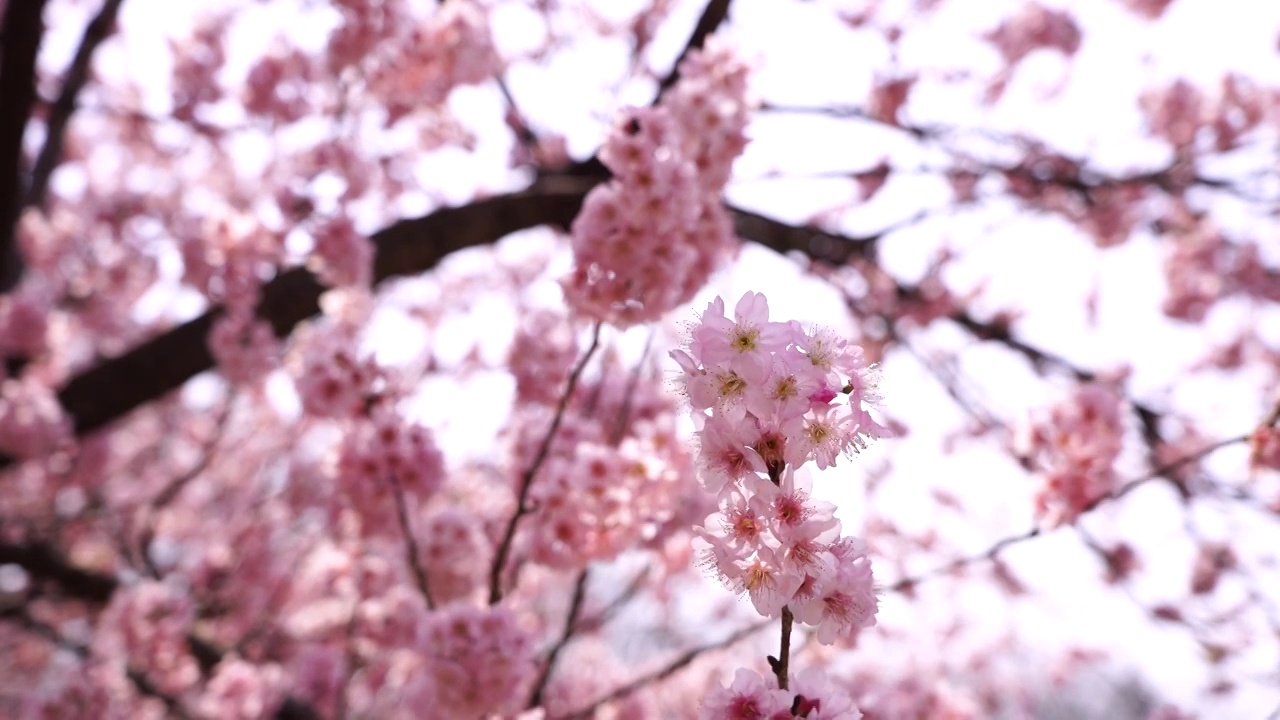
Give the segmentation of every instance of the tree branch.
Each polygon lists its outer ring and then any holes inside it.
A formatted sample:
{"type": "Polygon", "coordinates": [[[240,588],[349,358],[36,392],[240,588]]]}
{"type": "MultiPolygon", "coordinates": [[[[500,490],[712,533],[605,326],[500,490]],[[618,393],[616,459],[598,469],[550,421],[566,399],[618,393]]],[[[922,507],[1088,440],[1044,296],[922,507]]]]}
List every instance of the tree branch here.
{"type": "MultiPolygon", "coordinates": [[[[525,191],[480,200],[465,206],[440,209],[422,218],[400,221],[374,234],[371,239],[375,243],[374,282],[428,271],[448,254],[467,247],[491,243],[511,233],[545,224],[568,227],[594,182],[559,178],[542,182],[525,191]]],[[[118,357],[108,359],[76,375],[57,393],[61,406],[72,420],[77,437],[100,429],[142,405],[161,398],[201,372],[211,369],[214,363],[206,338],[222,308],[215,307],[201,316],[160,334],[118,357]]],[[[286,337],[298,323],[319,312],[319,299],[325,288],[314,275],[301,267],[284,271],[265,286],[257,315],[270,322],[277,336],[286,337]]],[[[0,454],[0,470],[12,464],[16,459],[0,454]]]]}
{"type": "Polygon", "coordinates": [[[594,716],[595,711],[602,705],[621,699],[646,686],[664,679],[687,666],[703,654],[725,648],[752,634],[771,625],[771,621],[766,619],[740,629],[723,639],[709,644],[693,648],[678,656],[659,669],[641,676],[630,682],[617,688],[586,706],[578,710],[563,716],[562,720],[584,720],[594,716]]]}
{"type": "MultiPolygon", "coordinates": [[[[1036,526],[1023,533],[1002,538],[981,552],[958,558],[939,567],[916,576],[901,579],[886,588],[889,592],[901,592],[910,590],[928,580],[951,574],[961,568],[983,561],[992,560],[1007,547],[1029,541],[1043,534],[1043,528],[1036,526]]],[[[1141,485],[1170,474],[1189,464],[1194,463],[1223,448],[1248,441],[1249,435],[1225,439],[1159,467],[1147,474],[1125,482],[1112,491],[1096,498],[1082,510],[1081,515],[1089,513],[1106,503],[1120,499],[1141,485]]]]}
{"type": "Polygon", "coordinates": [[[44,144],[39,153],[33,166],[30,186],[27,192],[26,205],[40,207],[44,206],[49,178],[61,159],[67,125],[76,109],[78,95],[88,81],[91,61],[96,48],[112,33],[122,0],[105,0],[99,12],[86,27],[75,55],[65,74],[60,94],[50,109],[46,122],[46,135],[44,144]]]}
{"type": "Polygon", "coordinates": [[[490,574],[489,605],[496,605],[503,596],[501,584],[502,576],[512,545],[519,520],[531,510],[527,505],[529,491],[533,480],[548,454],[552,443],[563,419],[569,401],[586,366],[599,346],[599,339],[602,323],[598,321],[594,324],[591,343],[569,376],[550,426],[532,462],[522,475],[515,508],[496,551],[490,574]]]}
{"type": "Polygon", "coordinates": [[[584,602],[589,575],[588,569],[584,569],[578,575],[561,635],[549,651],[541,673],[535,683],[527,708],[532,709],[542,705],[544,693],[554,671],[556,663],[560,654],[574,636],[578,628],[578,619],[584,602]]]}
{"type": "Polygon", "coordinates": [[[97,603],[106,603],[119,584],[114,577],[75,567],[65,560],[52,546],[42,542],[24,545],[0,543],[0,564],[15,564],[23,568],[33,578],[40,580],[51,580],[58,583],[60,594],[97,603]]]}
{"type": "Polygon", "coordinates": [[[5,4],[3,22],[0,28],[0,109],[0,183],[0,293],[7,292],[17,285],[23,271],[23,264],[16,242],[16,226],[22,204],[23,190],[22,146],[24,134],[36,99],[35,86],[36,60],[44,32],[42,16],[46,0],[13,0],[5,4]]]}
{"type": "Polygon", "coordinates": [[[727,18],[732,0],[710,0],[705,8],[688,41],[668,73],[660,80],[655,103],[679,81],[679,68],[681,63],[691,52],[704,46],[707,38],[716,31],[727,18]]]}
{"type": "Polygon", "coordinates": [[[403,491],[397,478],[391,477],[387,478],[391,485],[399,524],[404,537],[406,561],[426,605],[429,610],[434,610],[436,606],[431,593],[426,570],[421,561],[418,546],[411,527],[403,491]]]}
{"type": "MultiPolygon", "coordinates": [[[[418,274],[430,270],[446,256],[461,249],[492,243],[513,232],[543,225],[569,228],[587,193],[604,178],[566,175],[544,176],[526,190],[479,200],[464,206],[443,208],[420,218],[400,221],[374,234],[375,254],[373,279],[375,286],[393,277],[418,274]]],[[[73,377],[58,393],[59,403],[72,421],[78,437],[105,427],[137,408],[181,387],[188,379],[215,366],[206,337],[222,310],[217,306],[198,317],[150,339],[122,355],[102,361],[73,377]]],[[[750,211],[729,206],[738,234],[781,253],[798,252],[817,260],[839,264],[855,256],[870,257],[879,238],[901,226],[918,221],[921,214],[867,237],[850,237],[781,222],[750,211]]],[[[270,322],[277,336],[286,337],[298,323],[319,313],[319,299],[325,288],[314,275],[301,267],[285,270],[264,286],[258,316],[270,322]]],[[[13,464],[16,459],[0,454],[0,470],[13,464]]]]}

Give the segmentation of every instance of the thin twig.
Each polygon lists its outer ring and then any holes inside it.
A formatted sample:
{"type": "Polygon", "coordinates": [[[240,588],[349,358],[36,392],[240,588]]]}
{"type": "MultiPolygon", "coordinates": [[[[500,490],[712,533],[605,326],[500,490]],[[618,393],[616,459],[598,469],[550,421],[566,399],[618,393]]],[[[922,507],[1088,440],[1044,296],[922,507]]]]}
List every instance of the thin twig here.
{"type": "Polygon", "coordinates": [[[589,569],[582,569],[577,578],[561,635],[549,651],[541,673],[536,682],[526,709],[532,709],[542,705],[544,693],[553,673],[558,657],[573,637],[578,627],[578,618],[584,602],[589,576],[589,569]]]}
{"type": "Polygon", "coordinates": [[[40,207],[44,205],[49,179],[61,158],[66,129],[76,109],[78,96],[88,80],[91,61],[95,50],[110,35],[123,0],[105,0],[97,15],[86,27],[75,55],[65,74],[60,94],[49,110],[46,122],[46,138],[33,166],[31,181],[27,194],[26,205],[40,207]]]}
{"type": "Polygon", "coordinates": [[[434,609],[435,605],[430,591],[426,572],[421,563],[418,547],[410,525],[407,509],[402,489],[397,478],[389,476],[388,481],[391,485],[397,512],[397,516],[404,538],[407,563],[414,576],[417,585],[428,608],[434,609]]]}
{"type": "Polygon", "coordinates": [[[636,575],[623,591],[592,617],[582,624],[594,627],[600,627],[610,620],[616,613],[638,594],[645,584],[653,570],[652,566],[646,566],[636,575]]]}
{"type": "Polygon", "coordinates": [[[740,629],[722,640],[688,650],[660,668],[619,687],[577,711],[562,716],[562,720],[587,720],[601,706],[625,697],[648,685],[662,680],[687,666],[703,654],[725,648],[748,636],[772,625],[770,620],[763,620],[751,625],[740,629]]]}
{"type": "Polygon", "coordinates": [[[522,476],[515,510],[505,529],[503,537],[498,546],[490,573],[489,605],[497,604],[502,599],[501,577],[510,552],[519,520],[531,510],[526,506],[533,479],[548,455],[552,443],[565,414],[570,399],[586,366],[598,348],[602,323],[597,321],[593,327],[591,343],[571,373],[550,426],[532,462],[522,476]]]}
{"type": "MultiPolygon", "coordinates": [[[[885,589],[890,592],[900,592],[911,589],[928,580],[947,575],[963,567],[979,562],[993,559],[1006,548],[1039,537],[1044,531],[1038,525],[1025,532],[1000,539],[982,552],[959,558],[919,575],[901,579],[885,589]]],[[[1238,436],[1220,441],[1158,468],[1144,476],[1126,482],[1111,492],[1096,498],[1082,510],[1081,515],[1091,512],[1105,503],[1119,499],[1145,483],[1157,479],[1199,460],[1225,447],[1247,441],[1248,436],[1238,436]]]]}
{"type": "Polygon", "coordinates": [[[532,157],[535,153],[539,144],[539,139],[531,128],[527,119],[520,110],[504,77],[498,76],[494,80],[507,106],[510,119],[510,125],[518,141],[522,147],[529,151],[532,157]]]}
{"type": "Polygon", "coordinates": [[[629,377],[625,392],[623,403],[617,417],[610,440],[613,445],[620,443],[626,431],[634,406],[634,395],[642,373],[647,363],[656,331],[656,327],[651,326],[641,356],[629,377]]]}
{"type": "Polygon", "coordinates": [[[727,18],[732,0],[711,0],[705,8],[697,23],[691,36],[670,70],[660,81],[656,100],[660,98],[674,86],[679,79],[680,64],[690,53],[703,47],[707,38],[716,31],[727,18]]]}

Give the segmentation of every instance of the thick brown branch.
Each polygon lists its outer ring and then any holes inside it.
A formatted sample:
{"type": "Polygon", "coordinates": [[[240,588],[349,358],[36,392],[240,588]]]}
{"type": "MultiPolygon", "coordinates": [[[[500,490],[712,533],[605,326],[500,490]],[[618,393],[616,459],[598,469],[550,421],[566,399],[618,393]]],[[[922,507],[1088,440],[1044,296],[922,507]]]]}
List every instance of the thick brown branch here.
{"type": "MultiPolygon", "coordinates": [[[[375,244],[374,281],[425,272],[453,251],[493,242],[515,231],[546,224],[568,227],[593,182],[560,179],[541,183],[530,190],[481,200],[462,207],[445,208],[418,219],[401,221],[377,233],[371,238],[375,244]]],[[[80,436],[104,427],[142,405],[155,400],[176,389],[192,377],[213,367],[213,360],[205,338],[222,309],[216,307],[205,314],[156,337],[115,358],[108,359],[72,378],[57,396],[80,436]]],[[[257,315],[269,321],[279,337],[287,336],[296,324],[319,312],[319,298],[325,287],[306,269],[297,268],[285,271],[265,286],[257,315]]],[[[0,469],[12,464],[14,459],[0,454],[0,469]]]]}
{"type": "Polygon", "coordinates": [[[118,584],[116,579],[108,575],[96,573],[73,566],[50,545],[43,543],[21,545],[4,543],[0,545],[0,565],[15,564],[21,567],[32,577],[38,580],[50,580],[58,585],[56,593],[96,603],[104,603],[108,601],[118,584]]]}
{"type": "Polygon", "coordinates": [[[4,6],[3,24],[0,28],[0,141],[0,293],[8,292],[18,283],[23,271],[21,258],[16,243],[16,225],[22,204],[23,190],[22,144],[25,131],[36,99],[35,86],[36,60],[44,32],[42,16],[46,0],[13,0],[4,6]]]}
{"type": "Polygon", "coordinates": [[[61,158],[66,129],[71,117],[76,110],[78,95],[88,81],[91,61],[96,48],[112,33],[122,0],[105,0],[97,16],[87,25],[75,55],[65,74],[60,94],[50,109],[46,121],[46,135],[44,143],[33,166],[30,186],[27,192],[26,205],[41,207],[44,203],[49,179],[61,158]]]}
{"type": "MultiPolygon", "coordinates": [[[[456,250],[491,243],[513,232],[543,225],[570,226],[586,194],[601,178],[553,176],[543,178],[525,191],[483,199],[464,206],[441,209],[421,218],[400,221],[371,236],[376,247],[374,282],[425,272],[456,250]]],[[[72,420],[78,437],[106,426],[140,406],[160,398],[214,364],[205,338],[222,309],[215,307],[203,315],[163,333],[120,356],[105,360],[73,377],[58,393],[61,405],[72,420]]],[[[799,252],[821,261],[838,263],[856,255],[868,257],[878,239],[894,228],[866,237],[852,238],[773,220],[757,213],[730,207],[738,233],[780,253],[799,252]]],[[[324,288],[313,274],[299,267],[283,272],[264,287],[258,315],[270,322],[278,336],[287,336],[298,323],[319,312],[319,300],[324,288]]],[[[0,454],[0,470],[12,464],[14,459],[0,454]]]]}

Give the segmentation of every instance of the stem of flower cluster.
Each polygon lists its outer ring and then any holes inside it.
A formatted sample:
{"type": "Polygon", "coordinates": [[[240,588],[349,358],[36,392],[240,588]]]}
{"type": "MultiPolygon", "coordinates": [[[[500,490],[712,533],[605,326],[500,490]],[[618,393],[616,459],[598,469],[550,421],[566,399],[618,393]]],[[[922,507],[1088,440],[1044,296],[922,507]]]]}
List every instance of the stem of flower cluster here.
{"type": "Polygon", "coordinates": [[[780,689],[786,690],[788,686],[788,676],[791,634],[793,622],[793,616],[789,607],[784,606],[782,610],[780,651],[779,656],[774,668],[780,689]]]}

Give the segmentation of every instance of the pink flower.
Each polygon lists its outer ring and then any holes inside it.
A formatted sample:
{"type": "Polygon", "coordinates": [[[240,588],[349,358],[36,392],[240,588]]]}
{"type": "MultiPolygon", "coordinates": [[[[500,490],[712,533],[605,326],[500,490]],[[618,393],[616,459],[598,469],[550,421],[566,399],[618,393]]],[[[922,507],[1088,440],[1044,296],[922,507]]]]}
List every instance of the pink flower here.
{"type": "Polygon", "coordinates": [[[860,630],[874,625],[878,603],[873,584],[871,564],[861,543],[851,538],[847,538],[831,547],[837,561],[836,572],[829,582],[824,584],[818,596],[796,605],[793,609],[796,619],[818,628],[816,637],[821,644],[831,644],[838,638],[852,638],[860,630]]]}
{"type": "Polygon", "coordinates": [[[774,551],[766,546],[758,549],[754,558],[734,561],[731,565],[733,570],[727,579],[733,582],[737,590],[748,594],[757,612],[766,617],[777,617],[804,581],[804,576],[786,572],[774,551]]]}
{"type": "Polygon", "coordinates": [[[838,687],[823,673],[811,669],[796,673],[790,678],[789,689],[796,696],[792,706],[796,715],[811,720],[860,720],[862,713],[857,707],[852,697],[838,687]]]}
{"type": "Polygon", "coordinates": [[[812,403],[811,397],[823,389],[823,378],[808,361],[804,355],[792,348],[775,353],[769,374],[764,382],[752,388],[747,400],[747,407],[756,417],[783,420],[801,416],[807,411],[812,403]]]}
{"type": "Polygon", "coordinates": [[[746,558],[763,545],[768,527],[768,520],[759,513],[756,504],[749,502],[746,496],[739,492],[731,491],[721,496],[721,510],[707,517],[702,528],[695,528],[695,533],[715,549],[717,558],[736,560],[746,558]]]}
{"type": "Polygon", "coordinates": [[[772,481],[757,477],[748,484],[752,493],[751,504],[754,510],[768,520],[769,526],[782,541],[799,531],[806,525],[816,525],[820,531],[839,524],[834,517],[835,506],[828,502],[813,500],[810,496],[811,481],[807,472],[798,473],[793,466],[788,466],[776,486],[772,481]]]}
{"type": "Polygon", "coordinates": [[[708,492],[718,494],[728,484],[735,484],[756,473],[766,473],[767,469],[759,454],[749,447],[755,430],[746,418],[737,421],[709,422],[698,432],[700,446],[698,456],[700,472],[699,480],[708,492]]]}
{"type": "Polygon", "coordinates": [[[694,331],[693,340],[694,355],[705,365],[724,365],[753,377],[767,376],[772,369],[772,354],[786,348],[793,336],[792,328],[784,323],[769,322],[767,301],[764,295],[748,291],[735,306],[735,316],[732,322],[726,319],[724,301],[718,297],[709,304],[702,317],[702,324],[694,331]]]}
{"type": "Polygon", "coordinates": [[[789,713],[793,696],[790,692],[773,687],[774,683],[747,669],[738,669],[731,686],[717,690],[705,699],[701,707],[700,720],[763,720],[781,712],[789,713]]]}

